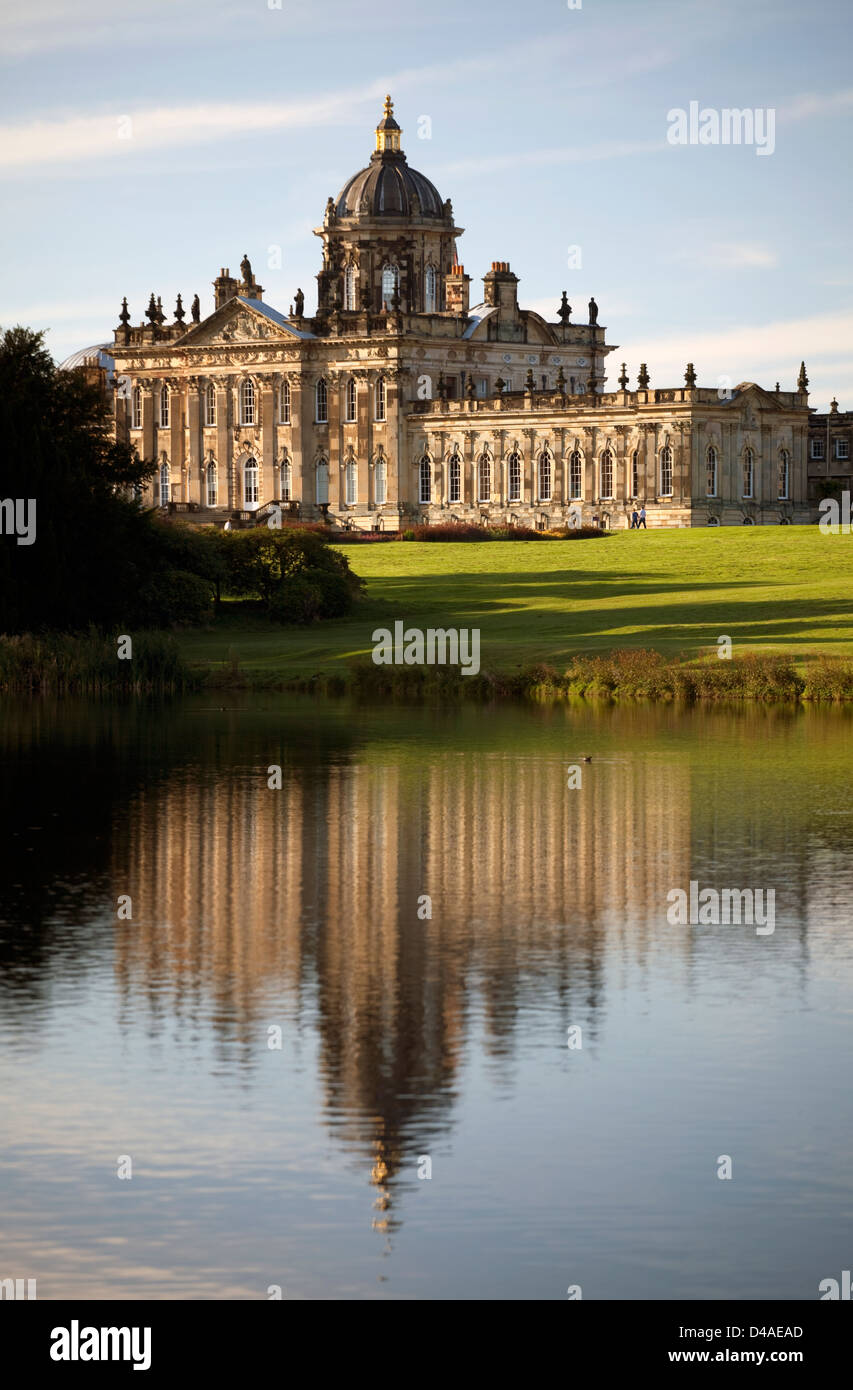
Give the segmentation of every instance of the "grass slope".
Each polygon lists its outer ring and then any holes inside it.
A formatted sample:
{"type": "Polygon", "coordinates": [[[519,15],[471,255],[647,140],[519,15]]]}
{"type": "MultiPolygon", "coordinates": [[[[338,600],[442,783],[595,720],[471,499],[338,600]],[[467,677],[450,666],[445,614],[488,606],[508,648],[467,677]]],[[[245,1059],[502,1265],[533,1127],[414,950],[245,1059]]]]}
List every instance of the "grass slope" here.
{"type": "Polygon", "coordinates": [[[562,542],[396,543],[344,547],[350,566],[367,580],[367,598],[349,620],[302,629],[277,627],[241,612],[220,619],[212,630],[186,632],[179,637],[182,654],[191,664],[212,669],[235,657],[246,674],[275,681],[343,671],[349,661],[370,655],[372,630],[400,619],[415,627],[479,627],[482,669],[513,671],[520,664],[541,660],[559,667],[572,652],[602,652],[621,647],[653,648],[666,655],[697,655],[724,634],[731,636],[735,656],[749,650],[787,652],[800,659],[816,651],[853,655],[853,537],[824,535],[815,527],[778,526],[618,533],[604,540],[562,542]]]}

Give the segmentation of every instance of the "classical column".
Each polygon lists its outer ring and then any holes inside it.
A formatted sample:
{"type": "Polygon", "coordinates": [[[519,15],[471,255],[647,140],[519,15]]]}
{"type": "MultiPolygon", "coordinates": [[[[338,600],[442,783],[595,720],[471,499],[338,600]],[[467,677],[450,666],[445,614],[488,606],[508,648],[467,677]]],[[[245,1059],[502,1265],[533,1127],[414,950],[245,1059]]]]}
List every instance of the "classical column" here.
{"type": "Polygon", "coordinates": [[[229,378],[218,379],[215,384],[216,398],[216,460],[218,472],[218,505],[231,508],[235,507],[233,482],[234,470],[231,443],[230,418],[230,407],[231,395],[229,378]]]}
{"type": "Polygon", "coordinates": [[[293,493],[294,500],[300,501],[303,507],[315,505],[314,481],[312,470],[313,459],[308,459],[306,451],[308,442],[304,428],[303,378],[300,374],[290,376],[290,456],[292,467],[293,493]]]}
{"type": "Polygon", "coordinates": [[[204,502],[204,486],[202,476],[202,438],[200,382],[198,377],[190,377],[186,379],[187,397],[188,461],[188,476],[187,501],[204,502]]]}
{"type": "Polygon", "coordinates": [[[259,479],[258,501],[260,505],[278,496],[279,490],[274,484],[275,420],[275,388],[272,378],[262,378],[259,383],[261,434],[261,475],[259,479]]]}

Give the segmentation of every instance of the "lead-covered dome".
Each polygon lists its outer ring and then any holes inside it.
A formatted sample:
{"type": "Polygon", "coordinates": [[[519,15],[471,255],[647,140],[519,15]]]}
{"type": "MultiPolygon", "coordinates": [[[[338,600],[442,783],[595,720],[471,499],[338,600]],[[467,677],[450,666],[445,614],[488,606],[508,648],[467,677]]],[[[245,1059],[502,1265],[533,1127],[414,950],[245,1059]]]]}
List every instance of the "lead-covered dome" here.
{"type": "Polygon", "coordinates": [[[419,172],[410,167],[400,145],[401,130],[393,116],[390,96],[385,99],[384,116],[376,130],[377,147],[368,166],[351,177],[341,190],[335,202],[335,212],[338,217],[364,216],[397,219],[418,216],[440,219],[445,217],[444,203],[432,182],[419,172]]]}

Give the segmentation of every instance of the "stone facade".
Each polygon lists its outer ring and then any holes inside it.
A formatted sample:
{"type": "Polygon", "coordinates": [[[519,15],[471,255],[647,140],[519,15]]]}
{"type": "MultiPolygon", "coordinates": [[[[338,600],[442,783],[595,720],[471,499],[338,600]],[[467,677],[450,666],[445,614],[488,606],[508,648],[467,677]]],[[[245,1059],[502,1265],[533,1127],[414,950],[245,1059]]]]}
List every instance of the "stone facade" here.
{"type": "Polygon", "coordinates": [[[251,513],[276,500],[309,519],[325,515],[337,526],[390,529],[454,518],[547,527],[595,522],[612,528],[627,525],[633,504],[645,504],[650,527],[804,521],[815,513],[808,499],[809,394],[803,368],[796,390],[768,392],[747,382],[722,399],[717,391],[698,387],[690,363],[682,386],[653,390],[644,367],[631,390],[623,367],[616,390],[606,390],[606,359],[613,350],[592,299],[584,322],[573,322],[565,291],[552,323],[518,304],[518,279],[506,262],[494,262],[485,278],[482,303],[470,306],[470,281],[458,259],[454,209],[424,176],[409,168],[388,99],[370,163],[329,200],[317,236],[323,245],[316,314],[306,317],[301,290],[287,315],[268,306],[245,256],[239,281],[224,267],[214,282],[214,311],[202,322],[197,296],[188,323],[180,297],[171,324],[152,293],[145,323],[132,327],[125,302],[113,346],[117,433],[159,466],[146,501],[192,504],[199,519],[221,519],[224,510],[251,513]]]}

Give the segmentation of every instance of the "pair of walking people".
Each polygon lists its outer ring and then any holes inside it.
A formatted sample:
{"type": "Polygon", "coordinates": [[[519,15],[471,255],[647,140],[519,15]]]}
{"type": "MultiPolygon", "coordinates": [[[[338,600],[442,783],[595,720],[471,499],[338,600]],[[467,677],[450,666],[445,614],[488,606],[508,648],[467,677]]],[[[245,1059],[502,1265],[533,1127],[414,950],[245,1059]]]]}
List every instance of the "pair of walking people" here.
{"type": "Polygon", "coordinates": [[[631,525],[630,529],[638,529],[641,527],[647,530],[646,515],[646,510],[644,505],[638,511],[635,507],[632,512],[631,517],[631,525]]]}

